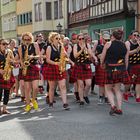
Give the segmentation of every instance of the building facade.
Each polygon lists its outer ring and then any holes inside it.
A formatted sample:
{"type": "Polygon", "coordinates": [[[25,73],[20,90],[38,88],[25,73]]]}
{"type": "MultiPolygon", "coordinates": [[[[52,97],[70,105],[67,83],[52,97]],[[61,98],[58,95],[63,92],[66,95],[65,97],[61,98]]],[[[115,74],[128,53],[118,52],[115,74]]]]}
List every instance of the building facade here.
{"type": "Polygon", "coordinates": [[[20,38],[23,32],[29,32],[33,33],[33,29],[32,18],[32,0],[17,0],[16,6],[17,22],[17,37],[20,43],[20,38]]]}
{"type": "Polygon", "coordinates": [[[1,0],[1,17],[2,31],[1,29],[2,33],[2,37],[6,39],[10,39],[12,38],[16,39],[17,36],[16,31],[17,20],[16,15],[16,0],[1,0]]]}
{"type": "Polygon", "coordinates": [[[73,32],[78,33],[80,33],[81,32],[90,34],[92,37],[92,39],[97,39],[99,38],[99,34],[97,33],[101,33],[104,31],[109,31],[111,34],[114,30],[118,29],[122,29],[124,32],[124,39],[127,39],[128,36],[132,29],[133,30],[135,27],[135,21],[134,16],[130,15],[128,9],[127,4],[127,0],[69,0],[69,23],[68,21],[69,32],[70,36],[73,32]]]}
{"type": "Polygon", "coordinates": [[[140,0],[138,0],[137,5],[137,18],[136,16],[137,20],[137,29],[139,32],[140,34],[140,0]]]}
{"type": "Polygon", "coordinates": [[[33,10],[33,33],[36,34],[41,32],[42,33],[47,36],[50,31],[57,31],[57,25],[60,23],[62,25],[62,29],[61,32],[67,34],[67,4],[67,0],[33,0],[32,4],[33,10]]]}
{"type": "Polygon", "coordinates": [[[0,38],[2,38],[2,27],[1,14],[1,0],[0,2],[0,38]]]}

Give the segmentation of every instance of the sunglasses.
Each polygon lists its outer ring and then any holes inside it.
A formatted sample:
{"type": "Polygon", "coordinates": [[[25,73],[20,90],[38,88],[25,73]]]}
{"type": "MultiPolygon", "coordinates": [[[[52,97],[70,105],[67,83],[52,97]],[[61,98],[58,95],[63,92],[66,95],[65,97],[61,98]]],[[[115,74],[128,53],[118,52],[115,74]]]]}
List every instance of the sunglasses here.
{"type": "Polygon", "coordinates": [[[8,45],[8,43],[2,43],[3,46],[8,45]]]}
{"type": "Polygon", "coordinates": [[[111,40],[109,39],[105,39],[106,42],[109,42],[111,40]]]}
{"type": "Polygon", "coordinates": [[[56,40],[60,40],[60,38],[55,38],[56,40]]]}
{"type": "Polygon", "coordinates": [[[31,39],[24,39],[24,41],[31,41],[31,39]]]}
{"type": "Polygon", "coordinates": [[[80,38],[77,40],[84,40],[84,38],[80,38]]]}
{"type": "Polygon", "coordinates": [[[139,37],[139,34],[133,34],[133,36],[138,37],[139,37]]]}
{"type": "Polygon", "coordinates": [[[76,40],[76,38],[71,39],[74,40],[76,40]]]}

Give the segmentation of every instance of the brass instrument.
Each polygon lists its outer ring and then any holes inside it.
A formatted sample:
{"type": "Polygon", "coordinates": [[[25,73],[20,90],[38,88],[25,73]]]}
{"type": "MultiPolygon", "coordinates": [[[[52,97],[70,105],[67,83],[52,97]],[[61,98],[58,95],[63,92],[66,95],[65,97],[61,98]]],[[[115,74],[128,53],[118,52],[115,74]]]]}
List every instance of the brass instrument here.
{"type": "Polygon", "coordinates": [[[27,69],[30,64],[29,60],[30,61],[29,59],[28,50],[29,45],[28,47],[27,45],[25,52],[23,61],[24,65],[23,69],[22,67],[22,72],[23,76],[26,76],[27,72],[27,69]]]}
{"type": "Polygon", "coordinates": [[[60,62],[59,69],[61,75],[66,69],[66,64],[69,60],[69,59],[66,54],[65,51],[65,50],[62,44],[61,45],[60,59],[59,62],[60,62]]]}
{"type": "Polygon", "coordinates": [[[11,60],[14,60],[14,56],[12,51],[10,49],[6,50],[8,51],[7,54],[6,61],[4,69],[4,72],[3,79],[7,81],[10,80],[11,75],[13,67],[12,62],[11,64],[11,60]]]}

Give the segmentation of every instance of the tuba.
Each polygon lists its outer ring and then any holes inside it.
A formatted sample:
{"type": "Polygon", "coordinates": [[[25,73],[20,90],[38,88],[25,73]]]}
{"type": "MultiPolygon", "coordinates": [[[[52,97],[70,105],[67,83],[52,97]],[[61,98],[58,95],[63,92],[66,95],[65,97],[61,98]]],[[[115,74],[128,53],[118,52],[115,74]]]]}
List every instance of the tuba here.
{"type": "Polygon", "coordinates": [[[24,66],[22,69],[22,72],[23,76],[26,76],[28,67],[30,64],[29,60],[28,56],[29,58],[28,51],[28,47],[30,46],[27,46],[25,52],[23,60],[24,66]]]}
{"type": "Polygon", "coordinates": [[[11,75],[13,67],[12,62],[11,64],[11,59],[14,60],[14,56],[12,51],[9,49],[7,51],[6,64],[5,62],[4,72],[3,79],[6,81],[10,80],[11,75]]]}
{"type": "Polygon", "coordinates": [[[66,54],[65,51],[63,44],[61,42],[60,46],[61,45],[60,58],[59,63],[60,61],[59,70],[60,74],[62,74],[66,69],[66,64],[69,60],[69,59],[66,54]]]}

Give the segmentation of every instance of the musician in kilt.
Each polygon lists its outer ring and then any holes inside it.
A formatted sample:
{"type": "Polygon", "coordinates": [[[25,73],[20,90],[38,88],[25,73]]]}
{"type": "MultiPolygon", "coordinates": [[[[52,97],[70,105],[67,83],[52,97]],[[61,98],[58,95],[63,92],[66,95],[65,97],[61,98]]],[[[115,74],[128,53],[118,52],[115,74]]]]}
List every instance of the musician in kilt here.
{"type": "Polygon", "coordinates": [[[128,65],[128,61],[129,51],[121,40],[123,35],[123,31],[119,30],[113,32],[112,37],[110,42],[106,43],[103,49],[103,51],[101,55],[101,64],[103,68],[105,66],[106,73],[105,76],[105,91],[108,97],[109,101],[111,105],[110,115],[112,115],[117,114],[122,115],[122,97],[120,89],[121,87],[121,83],[125,83],[129,81],[130,80],[129,75],[127,69],[128,65]],[[115,104],[114,93],[116,96],[116,98],[117,104],[115,104]]]}
{"type": "Polygon", "coordinates": [[[29,32],[25,32],[24,34],[23,32],[21,39],[22,37],[22,43],[20,48],[19,46],[19,53],[21,66],[22,70],[22,74],[24,79],[25,91],[26,104],[25,111],[28,112],[31,110],[30,101],[31,95],[31,91],[32,93],[32,101],[33,107],[36,111],[38,108],[38,104],[36,100],[36,98],[38,90],[39,71],[40,70],[38,64],[38,60],[40,53],[38,44],[33,42],[33,37],[31,33],[29,32]]]}
{"type": "MultiPolygon", "coordinates": [[[[7,47],[8,47],[8,43],[5,39],[1,39],[0,42],[0,115],[3,114],[9,114],[11,113],[7,110],[7,106],[9,99],[10,90],[14,84],[15,80],[14,79],[14,75],[13,77],[12,72],[11,70],[10,78],[6,80],[4,80],[5,67],[6,63],[6,59],[8,56],[8,51],[6,51],[7,47]],[[4,92],[3,106],[3,110],[1,110],[2,92],[3,94],[4,92]]],[[[14,61],[14,59],[12,59],[11,58],[10,63],[14,61]]]]}
{"type": "Polygon", "coordinates": [[[131,34],[131,39],[128,41],[126,41],[126,45],[129,50],[129,74],[131,79],[129,84],[134,84],[137,86],[135,87],[136,93],[136,102],[139,103],[140,103],[140,37],[138,31],[133,31],[131,34]]]}
{"type": "Polygon", "coordinates": [[[91,50],[91,48],[89,44],[86,44],[84,35],[82,34],[80,34],[77,36],[78,42],[79,43],[75,44],[74,49],[74,56],[76,60],[75,59],[75,64],[74,68],[72,75],[72,76],[76,78],[78,83],[78,89],[80,100],[80,105],[84,105],[84,99],[88,105],[90,102],[88,98],[88,94],[91,86],[92,73],[90,65],[91,61],[90,60],[91,57],[94,57],[95,61],[97,61],[97,59],[93,54],[91,50]],[[85,81],[85,85],[84,83],[85,81]]]}
{"type": "MultiPolygon", "coordinates": [[[[69,109],[67,101],[66,92],[67,92],[66,87],[66,71],[61,72],[59,69],[60,63],[61,47],[63,47],[61,43],[60,42],[60,34],[59,34],[55,32],[51,32],[48,37],[50,45],[47,47],[46,54],[46,58],[47,64],[44,68],[43,66],[43,72],[44,80],[48,80],[49,86],[49,107],[53,107],[53,105],[54,91],[56,86],[56,82],[58,82],[63,103],[63,105],[64,109],[68,110],[69,109]]],[[[63,51],[62,53],[64,53],[63,51]]]]}
{"type": "Polygon", "coordinates": [[[100,60],[101,54],[103,50],[105,44],[109,41],[110,41],[110,36],[109,32],[103,32],[101,36],[100,34],[100,40],[98,40],[96,41],[92,50],[95,55],[97,56],[99,64],[98,62],[98,65],[95,66],[95,82],[97,86],[98,84],[99,88],[99,100],[98,104],[108,103],[108,99],[105,93],[105,88],[104,86],[105,82],[105,78],[104,80],[105,76],[105,69],[102,68],[100,64],[100,60]]]}

